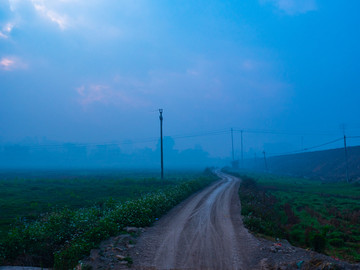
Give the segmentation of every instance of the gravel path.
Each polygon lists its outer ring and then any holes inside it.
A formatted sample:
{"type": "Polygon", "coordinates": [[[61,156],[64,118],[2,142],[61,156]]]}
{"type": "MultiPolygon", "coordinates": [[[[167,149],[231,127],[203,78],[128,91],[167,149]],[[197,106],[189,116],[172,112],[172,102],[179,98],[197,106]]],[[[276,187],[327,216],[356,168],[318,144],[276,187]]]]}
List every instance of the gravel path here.
{"type": "Polygon", "coordinates": [[[345,262],[335,260],[327,256],[292,246],[285,239],[275,242],[255,237],[245,229],[241,217],[241,207],[238,194],[240,182],[238,178],[219,172],[218,173],[220,180],[182,202],[149,228],[127,228],[128,233],[137,232],[133,235],[121,235],[108,239],[101,244],[99,249],[92,250],[91,255],[83,261],[83,265],[88,265],[88,269],[114,269],[119,270],[130,269],[126,259],[130,257],[133,262],[131,268],[138,270],[192,269],[233,270],[237,269],[246,270],[273,270],[278,269],[282,270],[291,269],[315,270],[322,269],[343,269],[360,270],[360,264],[352,265],[345,262]]]}
{"type": "Polygon", "coordinates": [[[132,255],[134,262],[134,268],[139,269],[234,269],[253,269],[255,262],[250,259],[257,257],[254,253],[259,250],[259,241],[249,233],[243,226],[240,213],[240,204],[238,196],[238,191],[240,180],[236,178],[222,173],[218,173],[222,179],[201,192],[193,196],[177,207],[140,237],[132,255]]]}

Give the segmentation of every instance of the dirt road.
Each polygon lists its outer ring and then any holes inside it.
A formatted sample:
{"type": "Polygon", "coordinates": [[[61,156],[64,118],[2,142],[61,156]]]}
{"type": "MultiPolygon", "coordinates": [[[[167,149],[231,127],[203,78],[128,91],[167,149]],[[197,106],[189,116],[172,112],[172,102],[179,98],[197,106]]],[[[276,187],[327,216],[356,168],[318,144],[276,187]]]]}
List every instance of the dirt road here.
{"type": "Polygon", "coordinates": [[[241,218],[241,208],[238,193],[240,179],[218,172],[220,180],[202,191],[192,196],[177,206],[150,228],[137,228],[142,232],[138,238],[132,237],[128,234],[110,238],[102,243],[99,249],[92,250],[90,256],[83,261],[84,265],[88,265],[92,269],[116,269],[121,270],[128,269],[126,258],[132,258],[133,262],[132,269],[140,270],[191,269],[232,270],[239,269],[243,270],[298,269],[339,269],[360,270],[360,264],[354,265],[339,261],[327,256],[292,246],[285,240],[272,241],[255,237],[244,228],[241,218]]]}
{"type": "Polygon", "coordinates": [[[133,252],[134,268],[141,269],[253,269],[255,261],[252,253],[259,250],[259,242],[243,226],[240,214],[240,202],[237,194],[240,180],[236,178],[219,172],[218,174],[221,180],[185,201],[174,209],[164,218],[146,232],[139,240],[133,252]]]}

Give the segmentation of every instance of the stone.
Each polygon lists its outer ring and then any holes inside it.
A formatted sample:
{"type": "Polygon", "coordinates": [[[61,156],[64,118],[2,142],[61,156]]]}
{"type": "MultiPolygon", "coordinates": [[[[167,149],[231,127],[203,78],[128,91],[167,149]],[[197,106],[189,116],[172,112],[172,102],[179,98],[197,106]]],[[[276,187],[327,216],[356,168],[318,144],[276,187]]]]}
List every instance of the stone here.
{"type": "Polygon", "coordinates": [[[122,255],[116,255],[115,257],[119,260],[124,260],[126,257],[122,255]]]}
{"type": "Polygon", "coordinates": [[[139,229],[135,227],[126,227],[124,228],[126,232],[131,233],[137,233],[139,229]]]}
{"type": "Polygon", "coordinates": [[[92,261],[95,261],[99,256],[99,250],[97,249],[92,249],[90,253],[89,259],[92,261]]]}

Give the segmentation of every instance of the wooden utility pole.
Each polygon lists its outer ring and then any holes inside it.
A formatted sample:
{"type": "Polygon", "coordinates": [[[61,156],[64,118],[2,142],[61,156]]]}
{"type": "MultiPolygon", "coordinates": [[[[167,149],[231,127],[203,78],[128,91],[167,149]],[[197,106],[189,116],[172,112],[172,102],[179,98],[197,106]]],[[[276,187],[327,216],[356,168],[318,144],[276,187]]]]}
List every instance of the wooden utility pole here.
{"type": "Polygon", "coordinates": [[[244,166],[243,153],[243,130],[241,130],[241,168],[245,167],[244,166]]]}
{"type": "Polygon", "coordinates": [[[254,170],[257,170],[257,155],[255,152],[254,157],[254,170]]]}
{"type": "Polygon", "coordinates": [[[347,147],[346,140],[346,136],[344,133],[344,146],[345,154],[346,170],[346,178],[347,182],[349,182],[349,178],[348,165],[348,158],[347,147]]]}
{"type": "Polygon", "coordinates": [[[301,136],[301,151],[304,151],[304,136],[301,136]]]}
{"type": "Polygon", "coordinates": [[[266,172],[268,172],[268,167],[266,157],[266,153],[267,152],[263,151],[264,158],[265,168],[266,172]]]}
{"type": "Polygon", "coordinates": [[[344,139],[344,148],[345,156],[346,176],[346,181],[349,182],[349,178],[348,165],[348,157],[347,148],[346,137],[345,130],[346,126],[344,123],[340,125],[343,131],[344,139]]]}
{"type": "Polygon", "coordinates": [[[232,148],[232,160],[234,163],[234,151],[233,136],[233,128],[231,128],[231,134],[232,148]]]}
{"type": "Polygon", "coordinates": [[[163,114],[163,109],[159,109],[160,117],[159,115],[160,123],[160,134],[161,150],[161,179],[164,179],[164,174],[163,157],[163,128],[162,130],[163,124],[163,119],[162,112],[163,114]]]}

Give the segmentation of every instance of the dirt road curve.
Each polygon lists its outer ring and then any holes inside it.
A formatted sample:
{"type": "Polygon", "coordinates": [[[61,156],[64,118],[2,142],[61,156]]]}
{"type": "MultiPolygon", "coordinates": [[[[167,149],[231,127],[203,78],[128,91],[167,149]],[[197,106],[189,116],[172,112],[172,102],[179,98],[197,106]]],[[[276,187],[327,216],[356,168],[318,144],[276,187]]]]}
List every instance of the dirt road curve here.
{"type": "Polygon", "coordinates": [[[236,178],[219,172],[221,180],[190,198],[171,211],[168,215],[147,231],[139,240],[133,252],[134,268],[141,269],[254,269],[254,263],[252,253],[259,249],[259,243],[243,226],[240,214],[240,202],[237,194],[240,180],[236,178]]]}
{"type": "Polygon", "coordinates": [[[233,270],[237,269],[246,270],[268,270],[279,269],[294,270],[299,268],[312,270],[325,269],[360,270],[360,264],[352,265],[337,260],[327,256],[292,246],[285,239],[275,242],[261,238],[256,238],[244,228],[241,218],[241,209],[238,194],[240,179],[218,172],[220,180],[202,191],[195,194],[177,206],[150,228],[140,228],[141,233],[138,238],[127,235],[121,235],[108,239],[101,244],[99,249],[94,249],[89,257],[83,261],[84,265],[90,266],[94,269],[113,269],[124,270],[129,269],[125,260],[125,256],[132,258],[133,262],[132,269],[141,270],[149,270],[182,269],[233,270]]]}

